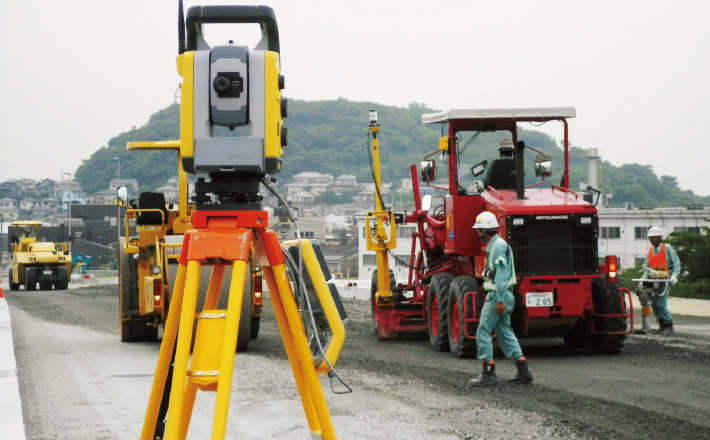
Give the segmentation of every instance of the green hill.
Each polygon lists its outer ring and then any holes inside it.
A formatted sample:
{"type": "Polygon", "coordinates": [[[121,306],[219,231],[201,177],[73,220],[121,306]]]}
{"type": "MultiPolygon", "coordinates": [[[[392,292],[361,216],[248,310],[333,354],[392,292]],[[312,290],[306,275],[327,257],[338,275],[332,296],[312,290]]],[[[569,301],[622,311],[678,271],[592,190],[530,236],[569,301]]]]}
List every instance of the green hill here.
{"type": "MultiPolygon", "coordinates": [[[[336,177],[343,174],[355,175],[359,182],[371,182],[371,175],[367,151],[368,109],[377,109],[381,126],[380,135],[382,174],[383,181],[390,182],[409,176],[409,165],[418,163],[427,154],[436,150],[438,138],[441,134],[439,125],[421,125],[422,113],[434,111],[422,104],[411,104],[407,107],[384,106],[370,102],[354,102],[342,99],[325,101],[306,101],[289,99],[289,116],[285,121],[288,131],[288,144],[284,153],[284,166],[277,178],[284,181],[305,170],[331,174],[336,177]]],[[[132,129],[109,140],[107,146],[99,149],[77,169],[76,177],[86,192],[91,194],[108,188],[108,183],[116,174],[115,156],[121,159],[121,178],[137,178],[142,192],[163,186],[171,176],[176,175],[176,155],[172,152],[150,151],[128,151],[125,144],[129,141],[148,141],[177,139],[179,135],[179,107],[172,105],[155,113],[144,126],[132,129]]],[[[638,204],[673,205],[684,204],[710,204],[710,197],[697,196],[690,191],[680,189],[675,178],[670,176],[657,176],[650,166],[631,164],[615,166],[605,161],[602,165],[602,190],[614,193],[614,204],[632,202],[638,204]]],[[[523,130],[521,137],[528,145],[541,148],[553,158],[553,175],[550,181],[560,182],[563,159],[562,149],[547,135],[537,131],[523,130]]],[[[570,152],[570,188],[577,189],[579,181],[587,181],[587,159],[583,157],[583,148],[571,147],[570,152]]],[[[478,151],[481,160],[497,157],[498,138],[481,136],[484,147],[478,151]]]]}

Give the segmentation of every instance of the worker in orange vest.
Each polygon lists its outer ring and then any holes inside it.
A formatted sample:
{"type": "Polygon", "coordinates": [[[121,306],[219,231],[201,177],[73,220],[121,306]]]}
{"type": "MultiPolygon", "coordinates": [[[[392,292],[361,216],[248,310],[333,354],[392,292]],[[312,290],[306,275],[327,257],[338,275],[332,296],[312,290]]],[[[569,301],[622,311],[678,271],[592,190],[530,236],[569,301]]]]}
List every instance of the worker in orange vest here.
{"type": "Polygon", "coordinates": [[[680,273],[681,269],[681,263],[675,251],[670,244],[663,242],[663,232],[661,228],[657,226],[650,227],[647,235],[651,245],[644,266],[652,269],[658,272],[665,272],[670,275],[671,282],[665,285],[666,287],[661,295],[652,299],[652,308],[655,316],[659,324],[659,329],[651,332],[656,334],[665,333],[670,334],[674,333],[672,316],[667,306],[668,296],[669,298],[670,285],[675,285],[678,281],[677,277],[680,273]]]}

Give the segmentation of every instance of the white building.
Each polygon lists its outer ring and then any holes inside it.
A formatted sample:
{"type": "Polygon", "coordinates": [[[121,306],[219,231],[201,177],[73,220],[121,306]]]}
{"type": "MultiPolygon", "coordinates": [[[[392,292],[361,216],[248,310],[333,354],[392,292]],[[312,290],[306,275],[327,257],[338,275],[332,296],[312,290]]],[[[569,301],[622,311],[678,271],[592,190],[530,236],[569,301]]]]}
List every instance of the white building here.
{"type": "Polygon", "coordinates": [[[670,233],[685,230],[695,233],[701,233],[703,226],[710,227],[710,209],[667,208],[643,209],[602,208],[598,210],[599,220],[599,256],[616,255],[620,258],[620,268],[630,268],[643,263],[650,245],[647,236],[648,229],[652,226],[659,226],[663,229],[666,239],[670,233]]]}
{"type": "MultiPolygon", "coordinates": [[[[685,230],[695,233],[703,233],[702,227],[710,227],[710,209],[667,208],[647,209],[600,208],[598,212],[599,218],[599,237],[598,242],[600,259],[607,255],[616,255],[619,259],[621,268],[631,268],[643,262],[650,246],[647,237],[647,231],[652,226],[662,226],[666,239],[670,233],[685,230]]],[[[359,247],[359,267],[360,279],[369,279],[376,268],[376,259],[375,252],[367,250],[365,219],[362,215],[357,220],[359,247]]],[[[416,230],[416,226],[407,224],[397,226],[397,247],[391,252],[409,265],[412,242],[411,236],[416,230]]],[[[408,268],[394,264],[394,260],[390,255],[389,262],[398,282],[405,282],[408,276],[408,268]]]]}

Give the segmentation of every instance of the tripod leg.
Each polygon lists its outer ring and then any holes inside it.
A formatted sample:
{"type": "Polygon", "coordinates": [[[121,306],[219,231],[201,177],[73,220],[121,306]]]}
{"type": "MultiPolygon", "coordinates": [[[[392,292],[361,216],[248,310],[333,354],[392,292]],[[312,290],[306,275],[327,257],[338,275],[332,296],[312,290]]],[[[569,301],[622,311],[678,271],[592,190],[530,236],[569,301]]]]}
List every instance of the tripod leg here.
{"type": "Polygon", "coordinates": [[[177,342],[177,349],[175,358],[173,379],[167,425],[166,439],[178,439],[181,414],[184,398],[190,351],[196,303],[200,279],[201,265],[200,261],[188,261],[183,302],[180,315],[180,321],[177,342]]]}
{"type": "Polygon", "coordinates": [[[170,306],[170,310],[166,322],[157,365],[143,427],[141,435],[141,440],[153,440],[158,434],[162,438],[164,432],[156,432],[156,426],[157,420],[161,411],[161,403],[166,392],[169,396],[170,390],[166,390],[166,386],[170,371],[178,329],[178,323],[182,306],[186,271],[186,266],[179,265],[176,279],[173,291],[173,297],[170,306]]]}
{"type": "Polygon", "coordinates": [[[273,272],[270,266],[262,267],[264,277],[270,292],[275,292],[270,297],[286,352],[293,371],[295,381],[301,397],[302,403],[307,419],[309,427],[312,432],[320,431],[320,426],[311,397],[310,392],[307,386],[302,368],[299,362],[293,338],[290,330],[276,282],[274,278],[273,272]]]}
{"type": "Polygon", "coordinates": [[[234,365],[236,346],[238,337],[239,323],[241,317],[242,299],[244,292],[245,279],[247,262],[243,260],[236,260],[233,264],[229,295],[226,325],[220,361],[219,375],[219,382],[217,390],[212,439],[224,439],[226,432],[227,420],[234,365]]]}
{"type": "Polygon", "coordinates": [[[336,439],[336,437],[323,391],[313,360],[311,351],[305,333],[303,323],[290,287],[284,264],[278,264],[271,267],[278,287],[278,294],[281,298],[290,330],[294,340],[297,355],[303,371],[310,394],[319,422],[323,439],[327,440],[336,439]]]}
{"type": "Polygon", "coordinates": [[[209,282],[209,285],[204,305],[204,310],[216,309],[223,283],[225,271],[226,271],[226,265],[222,264],[218,264],[213,266],[209,282]]]}

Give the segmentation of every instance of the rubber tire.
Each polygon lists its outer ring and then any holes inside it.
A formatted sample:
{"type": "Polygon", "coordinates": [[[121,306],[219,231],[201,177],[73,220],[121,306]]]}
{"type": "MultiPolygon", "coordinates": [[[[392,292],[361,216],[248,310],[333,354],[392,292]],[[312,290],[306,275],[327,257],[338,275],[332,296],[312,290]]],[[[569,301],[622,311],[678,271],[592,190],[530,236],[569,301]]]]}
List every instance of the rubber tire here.
{"type": "Polygon", "coordinates": [[[35,291],[37,288],[37,275],[34,269],[26,268],[25,271],[25,291],[35,291]]]}
{"type": "Polygon", "coordinates": [[[137,297],[133,298],[136,304],[138,300],[137,277],[137,264],[134,263],[125,252],[124,244],[125,238],[121,237],[119,241],[120,256],[119,261],[119,317],[120,337],[122,342],[157,341],[158,331],[158,327],[154,325],[150,326],[147,319],[134,319],[130,321],[123,321],[123,315],[131,313],[131,302],[132,290],[137,297]]]}
{"type": "MultiPolygon", "coordinates": [[[[377,269],[375,269],[372,276],[371,283],[371,314],[373,322],[373,328],[375,333],[378,337],[378,341],[383,339],[380,333],[377,320],[375,296],[378,290],[378,275],[377,269]]],[[[390,279],[390,283],[391,289],[396,289],[396,282],[393,271],[389,270],[390,279]]]]}
{"type": "Polygon", "coordinates": [[[449,334],[448,319],[448,310],[449,290],[453,279],[453,275],[449,273],[440,273],[432,276],[427,299],[427,325],[430,344],[433,349],[437,351],[450,351],[448,332],[449,334]],[[435,330],[432,324],[432,314],[435,304],[438,309],[438,323],[435,330]]]}
{"type": "MultiPolygon", "coordinates": [[[[477,347],[476,340],[466,336],[464,320],[464,297],[467,292],[479,292],[475,297],[477,300],[481,297],[477,280],[470,276],[461,276],[455,278],[452,282],[449,291],[448,311],[449,325],[448,341],[452,356],[459,358],[472,358],[476,356],[477,352],[477,347]],[[455,320],[458,320],[458,335],[454,334],[454,327],[455,320]],[[458,310],[455,309],[458,304],[458,310]]],[[[481,307],[477,306],[476,310],[477,314],[476,318],[480,318],[481,307]]],[[[472,312],[472,299],[469,297],[469,311],[472,312]]]]}
{"type": "Polygon", "coordinates": [[[8,278],[11,292],[12,291],[16,291],[19,290],[20,284],[18,283],[13,283],[12,281],[13,277],[12,272],[12,268],[9,269],[9,274],[8,278]]]}
{"type": "MultiPolygon", "coordinates": [[[[622,311],[621,298],[619,292],[619,283],[608,283],[604,275],[602,277],[592,282],[592,295],[595,307],[596,313],[603,314],[620,314],[622,311]]],[[[591,334],[590,339],[592,349],[595,353],[604,354],[616,354],[621,352],[623,348],[626,335],[617,335],[591,334]]],[[[625,331],[627,327],[625,318],[600,318],[593,318],[596,319],[595,325],[597,330],[618,332],[625,331]]]]}
{"type": "Polygon", "coordinates": [[[587,320],[581,317],[575,324],[567,335],[564,336],[564,343],[568,348],[577,349],[584,349],[590,347],[590,335],[587,328],[587,320]]]}
{"type": "Polygon", "coordinates": [[[57,281],[55,284],[55,290],[67,290],[69,281],[69,274],[66,267],[59,267],[57,273],[57,281]]]}
{"type": "Polygon", "coordinates": [[[260,327],[260,317],[252,317],[251,320],[251,329],[250,338],[255,340],[258,336],[259,331],[260,327]]]}
{"type": "MultiPolygon", "coordinates": [[[[242,301],[242,311],[238,331],[238,337],[236,351],[239,352],[247,351],[251,337],[252,322],[251,309],[251,285],[250,281],[251,265],[247,265],[244,290],[242,301]]],[[[200,276],[200,284],[196,306],[196,314],[203,311],[210,279],[212,267],[203,265],[200,276]]],[[[228,266],[225,271],[223,283],[216,309],[224,310],[228,310],[229,288],[231,280],[232,268],[228,266]]],[[[198,321],[196,320],[193,326],[191,349],[193,348],[196,334],[198,321]]],[[[171,272],[177,274],[177,266],[176,270],[171,272]]],[[[174,282],[171,282],[171,286],[174,286],[174,282]]]]}

